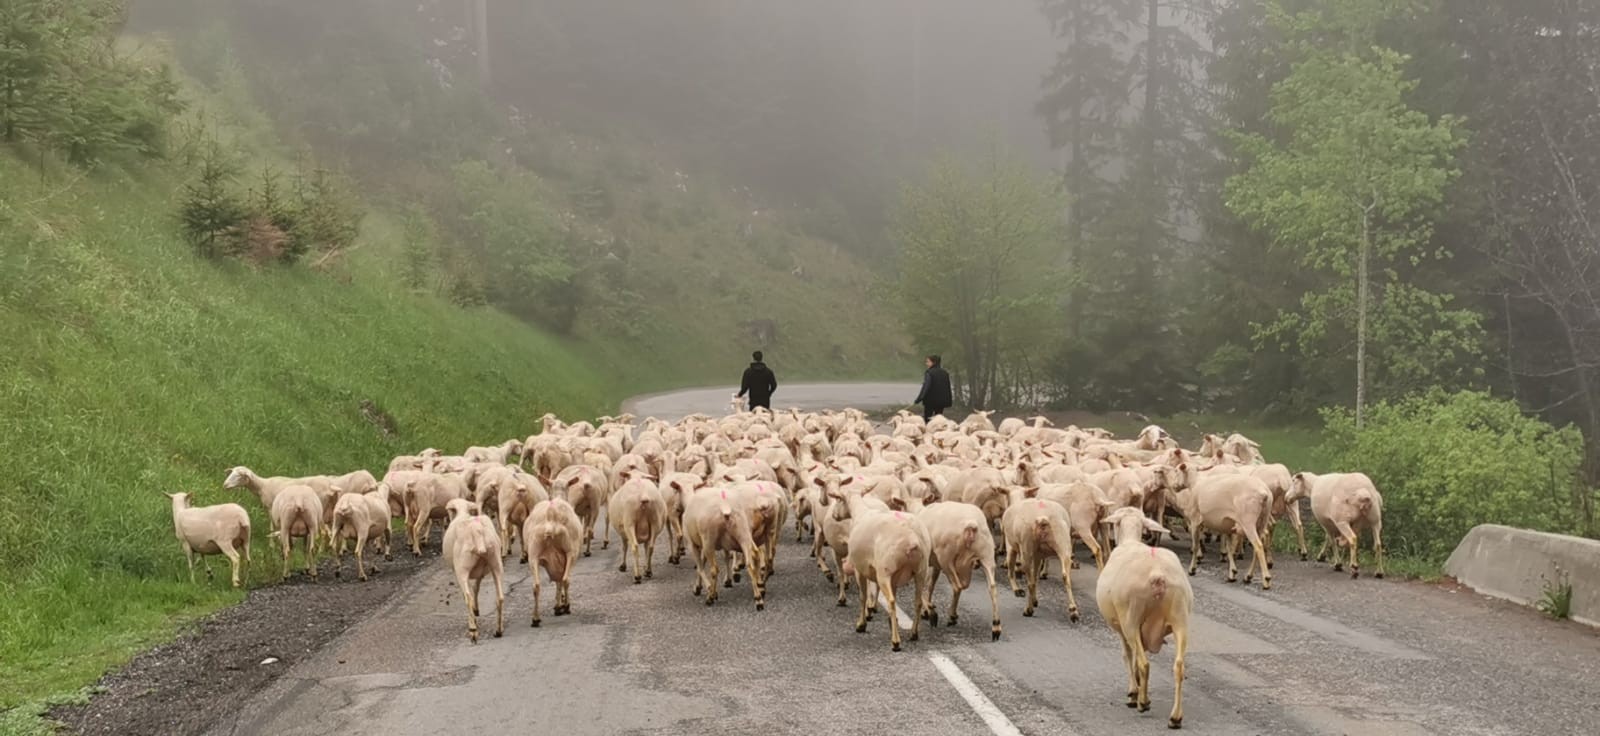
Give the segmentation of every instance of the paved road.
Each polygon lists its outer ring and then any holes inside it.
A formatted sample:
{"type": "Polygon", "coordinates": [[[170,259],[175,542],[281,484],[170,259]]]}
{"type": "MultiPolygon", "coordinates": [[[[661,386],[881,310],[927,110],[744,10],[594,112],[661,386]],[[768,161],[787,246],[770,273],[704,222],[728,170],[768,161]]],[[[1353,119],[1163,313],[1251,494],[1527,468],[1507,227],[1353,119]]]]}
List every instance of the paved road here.
{"type": "MultiPolygon", "coordinates": [[[[920,386],[915,383],[870,383],[836,384],[810,384],[780,385],[773,397],[773,407],[780,410],[792,407],[812,411],[849,406],[863,409],[906,406],[916,396],[920,386]]],[[[730,397],[739,390],[737,384],[724,387],[702,388],[636,398],[624,403],[624,410],[641,417],[651,416],[674,421],[695,412],[718,417],[729,413],[730,397]]]]}
{"type": "MultiPolygon", "coordinates": [[[[835,608],[832,589],[790,534],[769,587],[766,611],[755,612],[747,586],[727,590],[714,608],[691,595],[692,567],[667,565],[658,554],[655,578],[637,586],[616,570],[615,546],[579,563],[573,588],[573,615],[555,619],[546,608],[542,628],[528,627],[531,594],[525,566],[510,565],[506,637],[468,646],[462,604],[443,565],[423,574],[367,621],[300,665],[263,694],[233,711],[216,733],[233,734],[729,734],[1030,734],[1060,736],[1164,732],[1172,689],[1170,648],[1153,658],[1152,710],[1140,715],[1122,706],[1125,679],[1117,640],[1100,618],[1093,601],[1095,571],[1088,564],[1071,578],[1084,618],[1069,624],[1059,580],[1052,580],[1035,618],[1021,616],[1021,601],[1002,592],[1003,639],[990,643],[986,596],[970,590],[962,599],[960,624],[928,631],[899,654],[889,652],[887,625],[880,616],[865,635],[853,632],[853,609],[835,608]]],[[[1280,560],[1272,592],[1226,584],[1213,563],[1193,579],[1197,599],[1185,692],[1185,732],[1234,736],[1250,734],[1592,734],[1600,731],[1600,637],[1577,625],[1549,621],[1524,609],[1431,585],[1349,578],[1313,564],[1280,560]]],[[[695,393],[639,402],[640,411],[716,411],[695,393]]],[[[859,407],[870,394],[837,387],[831,390],[859,407]]],[[[713,401],[725,402],[726,391],[709,389],[713,401]]]]}

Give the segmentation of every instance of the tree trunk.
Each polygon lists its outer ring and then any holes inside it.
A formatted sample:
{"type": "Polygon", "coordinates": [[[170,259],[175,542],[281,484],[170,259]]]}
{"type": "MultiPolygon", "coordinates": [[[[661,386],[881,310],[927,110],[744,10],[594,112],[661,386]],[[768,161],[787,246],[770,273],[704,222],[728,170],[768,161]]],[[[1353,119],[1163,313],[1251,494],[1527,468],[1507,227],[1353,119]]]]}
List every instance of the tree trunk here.
{"type": "Polygon", "coordinates": [[[1358,256],[1358,305],[1357,353],[1355,421],[1358,430],[1363,427],[1367,392],[1366,373],[1367,335],[1370,292],[1369,265],[1369,256],[1371,236],[1371,208],[1362,212],[1362,233],[1358,256]]]}
{"type": "MultiPolygon", "coordinates": [[[[1068,193],[1066,265],[1069,277],[1075,279],[1079,276],[1077,272],[1082,260],[1081,256],[1084,234],[1081,200],[1087,175],[1084,159],[1082,124],[1083,71],[1078,71],[1072,76],[1070,97],[1071,101],[1067,124],[1070,153],[1066,174],[1068,193]]],[[[1083,304],[1083,284],[1075,280],[1069,288],[1067,296],[1067,341],[1076,340],[1081,333],[1083,304]]],[[[1081,48],[1084,20],[1081,13],[1074,17],[1072,29],[1072,49],[1081,48]]]]}

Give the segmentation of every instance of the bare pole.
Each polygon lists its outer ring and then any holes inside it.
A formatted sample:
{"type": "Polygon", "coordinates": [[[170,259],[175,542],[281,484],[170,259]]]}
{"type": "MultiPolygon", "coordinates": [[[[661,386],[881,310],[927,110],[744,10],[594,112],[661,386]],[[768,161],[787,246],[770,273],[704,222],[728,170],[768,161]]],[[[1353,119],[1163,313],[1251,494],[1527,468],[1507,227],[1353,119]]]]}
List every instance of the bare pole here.
{"type": "Polygon", "coordinates": [[[487,21],[488,12],[487,8],[488,0],[474,0],[474,14],[473,25],[476,41],[478,69],[481,82],[485,87],[491,83],[491,73],[490,54],[487,21]]]}

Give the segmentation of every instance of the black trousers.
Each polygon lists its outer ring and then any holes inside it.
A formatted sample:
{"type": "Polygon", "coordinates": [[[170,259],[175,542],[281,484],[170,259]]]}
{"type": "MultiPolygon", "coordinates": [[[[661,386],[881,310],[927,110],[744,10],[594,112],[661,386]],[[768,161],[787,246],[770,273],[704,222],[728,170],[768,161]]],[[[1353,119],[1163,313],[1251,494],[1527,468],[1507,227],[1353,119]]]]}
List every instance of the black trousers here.
{"type": "Polygon", "coordinates": [[[945,409],[944,407],[935,407],[927,405],[924,405],[924,410],[923,417],[925,421],[930,420],[933,416],[938,415],[942,416],[945,409]]]}
{"type": "Polygon", "coordinates": [[[751,397],[749,404],[749,410],[752,411],[757,408],[764,408],[771,412],[771,401],[770,397],[762,399],[758,399],[751,397]]]}

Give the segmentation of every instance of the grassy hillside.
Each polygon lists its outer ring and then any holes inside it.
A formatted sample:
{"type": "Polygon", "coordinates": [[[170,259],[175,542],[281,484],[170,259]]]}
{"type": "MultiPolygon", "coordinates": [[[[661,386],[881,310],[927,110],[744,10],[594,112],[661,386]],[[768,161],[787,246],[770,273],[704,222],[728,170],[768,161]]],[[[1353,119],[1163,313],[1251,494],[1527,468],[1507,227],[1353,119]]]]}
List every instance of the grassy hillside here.
{"type": "MultiPolygon", "coordinates": [[[[142,645],[170,634],[173,622],[240,599],[225,583],[190,585],[172,531],[165,491],[198,490],[198,503],[241,500],[265,529],[256,502],[219,490],[226,467],[243,463],[266,473],[296,474],[382,467],[393,454],[426,446],[453,447],[525,433],[542,412],[591,415],[615,401],[615,390],[566,346],[498,312],[456,308],[439,300],[402,293],[355,261],[342,278],[300,269],[263,269],[201,261],[177,236],[172,204],[182,179],[163,167],[129,173],[57,171],[46,181],[7,151],[0,154],[0,561],[0,709],[36,696],[77,688],[142,645]],[[392,436],[369,419],[379,412],[393,419],[392,436]]],[[[369,216],[367,238],[379,237],[387,221],[369,216]]],[[[251,576],[260,581],[271,565],[257,565],[251,576]]]]}

